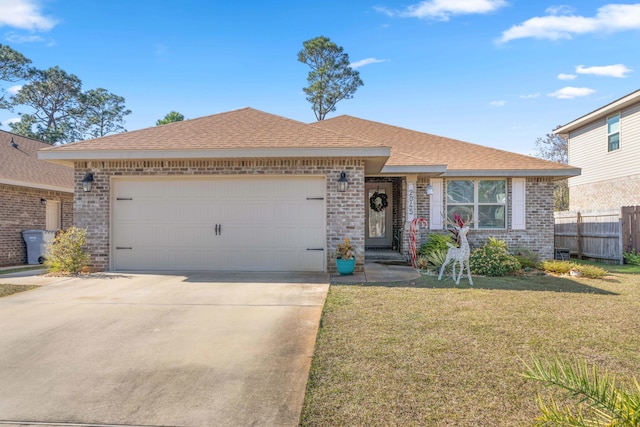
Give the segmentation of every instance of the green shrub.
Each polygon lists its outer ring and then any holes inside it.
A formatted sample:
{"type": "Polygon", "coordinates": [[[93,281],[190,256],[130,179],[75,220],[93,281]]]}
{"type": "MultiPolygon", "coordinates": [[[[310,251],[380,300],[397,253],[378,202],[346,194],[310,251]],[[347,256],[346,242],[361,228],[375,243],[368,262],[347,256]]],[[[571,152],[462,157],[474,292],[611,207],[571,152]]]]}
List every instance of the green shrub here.
{"type": "Polygon", "coordinates": [[[640,265],[640,253],[639,253],[634,250],[630,251],[632,252],[623,252],[623,256],[627,264],[636,265],[640,265]]]}
{"type": "MultiPolygon", "coordinates": [[[[448,249],[439,249],[431,252],[423,257],[430,265],[432,269],[439,271],[442,265],[446,259],[448,249]]],[[[450,264],[445,268],[445,272],[449,272],[452,268],[452,264],[450,264]]]]}
{"type": "Polygon", "coordinates": [[[488,243],[472,252],[469,261],[472,274],[497,277],[512,274],[520,270],[521,266],[517,259],[506,251],[506,242],[490,238],[488,243]]]}
{"type": "Polygon", "coordinates": [[[549,261],[545,261],[541,263],[541,267],[544,271],[557,274],[569,274],[572,270],[576,272],[581,276],[589,278],[601,278],[607,275],[607,271],[599,267],[585,264],[577,264],[566,261],[551,260],[549,261]]]}
{"type": "Polygon", "coordinates": [[[507,250],[507,246],[506,241],[502,240],[499,240],[493,237],[489,237],[486,245],[492,247],[500,249],[507,250]]]}
{"type": "Polygon", "coordinates": [[[569,274],[574,265],[573,263],[566,261],[552,260],[547,261],[543,261],[540,266],[544,271],[553,273],[558,274],[569,274]]]}
{"type": "Polygon", "coordinates": [[[539,267],[540,262],[539,255],[526,248],[517,248],[509,252],[519,261],[519,262],[523,269],[533,269],[539,267]]]}
{"type": "Polygon", "coordinates": [[[425,244],[420,247],[419,252],[420,255],[426,256],[433,252],[440,251],[445,251],[445,256],[448,249],[447,243],[456,244],[452,236],[447,234],[447,235],[433,233],[428,235],[429,236],[425,244]]]}
{"type": "Polygon", "coordinates": [[[574,265],[575,268],[582,276],[590,278],[601,278],[607,275],[607,271],[599,267],[590,265],[574,265]]]}
{"type": "Polygon", "coordinates": [[[79,272],[82,268],[86,267],[89,261],[89,255],[84,251],[83,246],[86,245],[86,237],[87,233],[86,229],[80,228],[72,227],[67,230],[59,232],[55,238],[47,246],[47,254],[45,260],[45,265],[51,272],[70,273],[75,274],[79,272]]]}

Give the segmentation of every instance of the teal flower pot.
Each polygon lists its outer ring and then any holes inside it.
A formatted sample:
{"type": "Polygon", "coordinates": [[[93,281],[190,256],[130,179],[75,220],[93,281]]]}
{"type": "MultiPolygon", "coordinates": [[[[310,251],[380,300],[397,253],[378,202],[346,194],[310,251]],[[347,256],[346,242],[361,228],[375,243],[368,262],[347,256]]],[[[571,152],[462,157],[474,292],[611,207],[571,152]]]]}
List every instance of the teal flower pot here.
{"type": "Polygon", "coordinates": [[[340,259],[336,259],[337,269],[339,274],[344,275],[348,275],[353,274],[355,267],[355,258],[351,258],[353,259],[345,259],[347,260],[340,259]]]}

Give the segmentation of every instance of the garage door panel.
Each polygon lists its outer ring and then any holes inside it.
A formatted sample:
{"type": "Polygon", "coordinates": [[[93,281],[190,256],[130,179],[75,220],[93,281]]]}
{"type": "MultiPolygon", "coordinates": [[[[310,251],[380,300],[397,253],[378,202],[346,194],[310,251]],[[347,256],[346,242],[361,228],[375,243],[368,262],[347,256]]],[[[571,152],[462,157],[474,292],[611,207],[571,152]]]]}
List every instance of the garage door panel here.
{"type": "Polygon", "coordinates": [[[134,248],[126,254],[114,253],[114,268],[122,270],[245,270],[268,271],[324,271],[325,251],[307,251],[308,248],[322,249],[326,242],[324,194],[325,182],[323,177],[264,177],[257,178],[236,178],[154,179],[116,179],[113,184],[114,198],[112,233],[114,246],[126,246],[134,248]],[[215,224],[222,225],[222,232],[216,235],[215,224]],[[132,198],[126,201],[114,200],[120,197],[132,198]]]}

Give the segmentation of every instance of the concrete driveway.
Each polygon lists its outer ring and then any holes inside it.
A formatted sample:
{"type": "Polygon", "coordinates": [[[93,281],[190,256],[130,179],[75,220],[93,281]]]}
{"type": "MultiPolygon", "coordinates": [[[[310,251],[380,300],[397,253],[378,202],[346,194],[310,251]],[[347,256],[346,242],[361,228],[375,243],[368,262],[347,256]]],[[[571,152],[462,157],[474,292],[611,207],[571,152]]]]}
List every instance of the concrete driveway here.
{"type": "Polygon", "coordinates": [[[0,283],[46,283],[45,287],[0,299],[0,424],[28,424],[69,423],[64,425],[225,426],[293,426],[298,424],[320,316],[328,288],[328,274],[297,275],[279,274],[214,273],[181,275],[126,274],[104,273],[82,278],[45,279],[34,277],[9,278],[0,275],[0,283]]]}

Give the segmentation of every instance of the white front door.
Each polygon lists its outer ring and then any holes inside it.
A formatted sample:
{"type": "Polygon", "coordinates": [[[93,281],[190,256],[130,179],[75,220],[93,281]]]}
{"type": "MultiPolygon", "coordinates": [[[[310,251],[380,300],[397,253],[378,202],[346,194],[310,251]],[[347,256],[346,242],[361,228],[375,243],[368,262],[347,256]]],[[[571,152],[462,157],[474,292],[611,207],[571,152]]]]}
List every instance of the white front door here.
{"type": "Polygon", "coordinates": [[[112,270],[191,270],[304,271],[325,271],[326,248],[325,177],[308,177],[260,176],[256,177],[155,178],[130,178],[114,179],[112,183],[112,270]]]}

